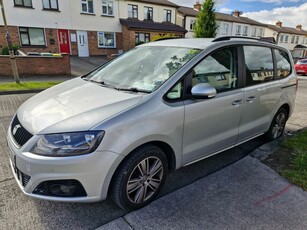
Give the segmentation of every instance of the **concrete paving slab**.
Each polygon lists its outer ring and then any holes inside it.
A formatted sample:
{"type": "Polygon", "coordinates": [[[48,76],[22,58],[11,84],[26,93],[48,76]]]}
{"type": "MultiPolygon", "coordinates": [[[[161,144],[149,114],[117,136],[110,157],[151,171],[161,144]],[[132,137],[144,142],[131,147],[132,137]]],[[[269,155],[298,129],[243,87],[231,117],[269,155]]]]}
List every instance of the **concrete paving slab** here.
{"type": "MultiPolygon", "coordinates": [[[[127,227],[131,226],[134,229],[241,229],[306,229],[307,223],[307,193],[301,189],[291,184],[270,168],[264,165],[254,158],[248,156],[234,164],[177,191],[161,198],[142,209],[135,211],[124,216],[124,219],[128,222],[127,227]]],[[[121,229],[111,223],[107,226],[113,226],[113,229],[121,229]]]]}
{"type": "Polygon", "coordinates": [[[119,218],[115,220],[95,230],[108,230],[112,229],[125,230],[131,230],[133,229],[123,218],[119,218]]]}

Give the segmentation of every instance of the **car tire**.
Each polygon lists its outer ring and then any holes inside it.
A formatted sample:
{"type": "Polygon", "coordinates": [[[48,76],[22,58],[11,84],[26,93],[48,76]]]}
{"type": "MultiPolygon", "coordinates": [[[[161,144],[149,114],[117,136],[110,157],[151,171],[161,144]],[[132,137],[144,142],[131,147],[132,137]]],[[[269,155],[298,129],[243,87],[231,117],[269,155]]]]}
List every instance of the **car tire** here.
{"type": "Polygon", "coordinates": [[[128,210],[134,210],[142,207],[153,201],[161,189],[165,181],[167,175],[168,167],[167,159],[163,151],[159,147],[152,145],[145,145],[133,151],[129,157],[125,160],[116,173],[113,182],[113,184],[110,195],[117,205],[123,209],[128,210]]]}
{"type": "Polygon", "coordinates": [[[284,130],[288,117],[288,113],[286,109],[284,108],[280,108],[275,115],[270,126],[269,130],[266,132],[265,137],[268,141],[272,141],[278,138],[283,135],[284,130]]]}

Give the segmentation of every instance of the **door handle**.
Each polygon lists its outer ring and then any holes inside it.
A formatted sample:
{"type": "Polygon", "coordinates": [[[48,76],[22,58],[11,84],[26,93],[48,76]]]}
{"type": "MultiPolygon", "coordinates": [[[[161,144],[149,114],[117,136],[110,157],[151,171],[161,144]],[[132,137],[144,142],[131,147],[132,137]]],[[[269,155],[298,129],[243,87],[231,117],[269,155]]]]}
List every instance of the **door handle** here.
{"type": "Polygon", "coordinates": [[[251,97],[247,97],[246,101],[251,102],[253,102],[255,100],[256,96],[249,96],[251,97]]]}
{"type": "Polygon", "coordinates": [[[232,106],[233,104],[234,106],[242,104],[243,100],[241,99],[237,100],[236,100],[232,102],[232,106]]]}

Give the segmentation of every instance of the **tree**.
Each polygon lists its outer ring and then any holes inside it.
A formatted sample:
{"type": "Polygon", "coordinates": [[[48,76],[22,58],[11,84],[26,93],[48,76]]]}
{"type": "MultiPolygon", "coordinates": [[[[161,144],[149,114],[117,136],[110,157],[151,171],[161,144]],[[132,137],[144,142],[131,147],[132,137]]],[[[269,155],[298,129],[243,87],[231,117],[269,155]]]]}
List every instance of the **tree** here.
{"type": "Polygon", "coordinates": [[[202,5],[202,8],[197,16],[197,19],[195,27],[195,37],[198,38],[211,38],[215,37],[217,32],[216,32],[218,27],[216,22],[214,4],[215,6],[215,1],[213,0],[205,0],[202,5]]]}

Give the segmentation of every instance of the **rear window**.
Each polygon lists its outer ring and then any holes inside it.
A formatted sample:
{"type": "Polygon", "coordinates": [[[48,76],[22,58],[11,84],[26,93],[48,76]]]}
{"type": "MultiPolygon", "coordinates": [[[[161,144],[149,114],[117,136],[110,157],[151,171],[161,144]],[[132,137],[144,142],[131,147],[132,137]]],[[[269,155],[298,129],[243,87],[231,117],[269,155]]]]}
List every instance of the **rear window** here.
{"type": "Polygon", "coordinates": [[[274,73],[273,60],[272,52],[270,48],[257,46],[245,46],[244,49],[245,64],[246,72],[246,85],[248,86],[257,84],[273,80],[274,73]]]}
{"type": "Polygon", "coordinates": [[[288,55],[285,51],[275,49],[274,51],[276,60],[277,72],[277,77],[275,78],[279,79],[284,78],[290,75],[291,73],[291,64],[290,59],[288,55]]]}

